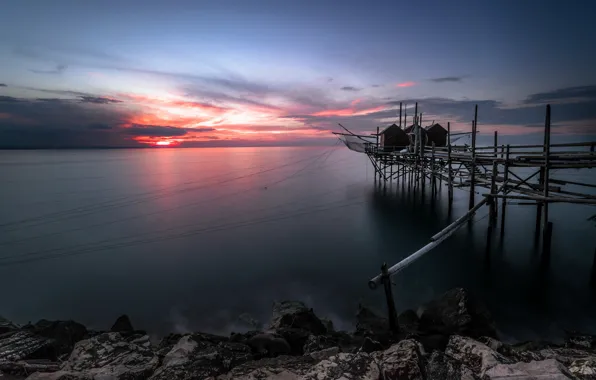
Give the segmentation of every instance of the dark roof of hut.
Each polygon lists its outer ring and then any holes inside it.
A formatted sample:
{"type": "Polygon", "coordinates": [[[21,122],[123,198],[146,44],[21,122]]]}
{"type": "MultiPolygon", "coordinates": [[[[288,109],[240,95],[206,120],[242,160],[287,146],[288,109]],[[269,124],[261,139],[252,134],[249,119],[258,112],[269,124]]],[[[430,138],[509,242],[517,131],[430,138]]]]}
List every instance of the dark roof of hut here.
{"type": "Polygon", "coordinates": [[[443,127],[438,123],[436,123],[425,127],[426,130],[428,131],[432,129],[439,128],[440,128],[446,131],[444,127],[443,127]]]}
{"type": "Polygon", "coordinates": [[[398,127],[395,123],[387,127],[380,132],[378,133],[380,134],[384,134],[386,132],[390,129],[394,127],[395,127],[399,128],[399,125],[398,127]]]}
{"type": "Polygon", "coordinates": [[[417,126],[417,124],[413,124],[411,125],[404,129],[406,130],[403,130],[407,133],[411,133],[415,126],[417,126]]]}

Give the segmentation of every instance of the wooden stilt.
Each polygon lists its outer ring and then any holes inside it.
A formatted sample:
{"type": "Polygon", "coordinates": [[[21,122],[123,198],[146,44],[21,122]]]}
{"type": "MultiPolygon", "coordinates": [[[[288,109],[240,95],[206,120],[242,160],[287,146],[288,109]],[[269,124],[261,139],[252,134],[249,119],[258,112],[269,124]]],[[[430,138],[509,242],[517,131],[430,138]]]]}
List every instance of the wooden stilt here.
{"type": "Polygon", "coordinates": [[[543,237],[543,243],[541,260],[544,270],[550,266],[551,248],[552,237],[553,223],[551,222],[547,222],[544,232],[543,237]]]}
{"type": "MultiPolygon", "coordinates": [[[[496,198],[492,197],[489,197],[489,224],[491,228],[495,226],[496,220],[496,198]]],[[[493,161],[492,173],[491,182],[491,194],[495,194],[496,192],[497,165],[497,161],[493,161]]]]}
{"type": "Polygon", "coordinates": [[[453,192],[452,175],[451,164],[452,166],[451,155],[451,144],[450,139],[451,135],[450,126],[450,122],[448,122],[448,139],[447,143],[448,153],[447,163],[448,175],[448,201],[449,209],[451,210],[452,205],[453,201],[453,192]]]}
{"type": "MultiPolygon", "coordinates": [[[[504,237],[505,229],[506,209],[507,199],[503,197],[501,205],[501,220],[500,235],[501,239],[504,237]]],[[[506,195],[506,186],[508,181],[509,167],[510,145],[507,145],[506,150],[505,156],[504,173],[504,182],[505,186],[503,191],[506,195]]]]}
{"type": "Polygon", "coordinates": [[[388,271],[387,263],[383,263],[381,270],[382,276],[381,280],[383,284],[385,292],[386,300],[388,309],[388,313],[390,328],[393,333],[399,332],[399,328],[393,295],[392,296],[391,280],[388,271]]]}
{"type": "MultiPolygon", "coordinates": [[[[551,118],[551,110],[550,104],[546,106],[545,130],[544,135],[544,166],[543,185],[543,189],[544,197],[548,199],[549,193],[549,185],[550,163],[550,140],[551,118]]],[[[548,202],[545,202],[543,212],[543,227],[545,228],[549,221],[549,206],[548,202]]]]}
{"type": "Polygon", "coordinates": [[[475,177],[476,165],[475,167],[476,159],[476,139],[477,121],[478,105],[475,105],[475,109],[474,118],[472,129],[471,146],[472,151],[471,154],[472,158],[471,167],[471,177],[470,188],[469,209],[471,209],[474,207],[475,199],[475,177]]]}

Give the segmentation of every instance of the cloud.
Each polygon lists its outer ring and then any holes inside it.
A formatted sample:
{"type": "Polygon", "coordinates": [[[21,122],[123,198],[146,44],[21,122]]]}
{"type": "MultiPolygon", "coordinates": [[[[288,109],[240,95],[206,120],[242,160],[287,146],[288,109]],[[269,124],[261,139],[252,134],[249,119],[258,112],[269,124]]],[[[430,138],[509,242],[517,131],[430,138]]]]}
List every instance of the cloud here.
{"type": "Polygon", "coordinates": [[[122,103],[122,101],[120,100],[104,97],[84,96],[80,96],[80,101],[83,103],[103,104],[107,104],[122,103]]]}
{"type": "Polygon", "coordinates": [[[370,87],[377,88],[382,86],[377,84],[372,84],[374,85],[370,85],[372,86],[370,87]]]}
{"type": "Polygon", "coordinates": [[[96,130],[110,130],[114,128],[111,125],[99,123],[94,123],[87,125],[88,130],[89,129],[96,130]]]}
{"type": "Polygon", "coordinates": [[[433,82],[437,83],[456,82],[462,82],[464,78],[463,76],[453,76],[449,77],[442,77],[429,79],[433,82]]]}
{"type": "Polygon", "coordinates": [[[31,72],[39,74],[60,74],[64,72],[67,68],[69,66],[62,64],[58,64],[55,69],[49,70],[38,70],[30,69],[31,72]]]}
{"type": "Polygon", "coordinates": [[[343,91],[347,91],[354,92],[360,91],[360,89],[352,86],[343,86],[345,87],[341,87],[342,92],[343,91]]]}
{"type": "Polygon", "coordinates": [[[169,126],[143,125],[136,124],[134,125],[123,129],[123,133],[128,135],[135,136],[162,137],[166,137],[183,136],[187,134],[188,130],[184,128],[169,126]]]}
{"type": "Polygon", "coordinates": [[[414,86],[417,83],[410,81],[406,82],[398,83],[396,86],[401,88],[414,86]]]}
{"type": "Polygon", "coordinates": [[[21,100],[17,98],[9,96],[0,96],[0,102],[4,102],[9,103],[9,102],[13,103],[16,102],[20,102],[21,100]]]}
{"type": "Polygon", "coordinates": [[[3,83],[0,83],[0,87],[7,87],[7,85],[3,83]]]}
{"type": "Polygon", "coordinates": [[[596,85],[589,85],[587,86],[572,87],[560,89],[549,92],[538,93],[528,96],[524,102],[524,104],[544,104],[549,103],[578,102],[596,101],[596,85]]]}

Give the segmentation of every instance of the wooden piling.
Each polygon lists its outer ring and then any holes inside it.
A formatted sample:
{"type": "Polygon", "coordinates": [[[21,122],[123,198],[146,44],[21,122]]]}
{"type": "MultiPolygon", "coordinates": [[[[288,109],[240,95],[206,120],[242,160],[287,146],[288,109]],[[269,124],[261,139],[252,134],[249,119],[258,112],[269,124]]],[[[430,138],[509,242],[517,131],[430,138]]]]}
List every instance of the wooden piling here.
{"type": "Polygon", "coordinates": [[[388,270],[387,264],[383,263],[381,270],[382,276],[381,280],[383,284],[385,292],[386,300],[388,311],[389,322],[390,328],[393,333],[399,332],[399,328],[394,300],[392,293],[391,283],[391,279],[388,270]]]}
{"type": "MultiPolygon", "coordinates": [[[[503,192],[506,194],[506,186],[508,181],[509,169],[510,147],[511,146],[507,144],[505,156],[504,173],[503,181],[505,185],[503,192]]],[[[506,209],[507,199],[503,197],[501,205],[501,218],[500,237],[502,238],[504,237],[505,229],[506,209]]]]}
{"type": "Polygon", "coordinates": [[[452,166],[451,155],[451,142],[450,138],[451,136],[450,123],[449,121],[447,125],[448,129],[448,138],[447,142],[448,154],[447,162],[448,174],[448,201],[449,209],[451,209],[453,201],[453,192],[452,175],[451,164],[452,166]]]}
{"type": "MultiPolygon", "coordinates": [[[[546,107],[545,129],[544,136],[544,165],[543,188],[544,197],[548,199],[549,193],[549,185],[550,163],[550,141],[551,119],[551,112],[550,103],[546,107]]],[[[549,221],[549,205],[547,201],[543,207],[543,225],[545,228],[549,221]]]]}
{"type": "Polygon", "coordinates": [[[472,129],[472,133],[471,150],[472,148],[471,157],[472,155],[470,186],[469,209],[471,209],[474,207],[475,199],[475,172],[476,168],[475,164],[476,158],[476,139],[477,121],[478,105],[475,105],[474,119],[472,129]]]}
{"type": "Polygon", "coordinates": [[[541,261],[542,264],[545,269],[550,266],[551,250],[553,223],[548,221],[544,230],[543,239],[543,243],[541,261]]]}
{"type": "MultiPolygon", "coordinates": [[[[496,222],[496,216],[497,218],[496,211],[497,210],[496,203],[496,197],[489,197],[489,225],[491,228],[495,226],[496,222]]],[[[491,194],[496,194],[496,180],[498,172],[497,171],[497,162],[493,161],[491,181],[491,194]]]]}
{"type": "Polygon", "coordinates": [[[399,127],[402,128],[402,102],[400,102],[399,121],[399,127]]]}

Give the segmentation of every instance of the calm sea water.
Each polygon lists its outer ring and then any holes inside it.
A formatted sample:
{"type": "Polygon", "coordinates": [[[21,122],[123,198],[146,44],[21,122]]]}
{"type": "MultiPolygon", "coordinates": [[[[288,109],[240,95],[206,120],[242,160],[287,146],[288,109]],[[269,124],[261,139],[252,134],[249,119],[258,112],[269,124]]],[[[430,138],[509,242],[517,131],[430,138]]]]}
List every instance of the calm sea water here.
{"type": "MultiPolygon", "coordinates": [[[[301,148],[248,148],[52,151],[0,151],[0,315],[20,323],[45,319],[75,319],[93,328],[106,329],[122,312],[130,315],[134,325],[158,335],[173,331],[201,330],[224,334],[246,328],[237,318],[245,313],[262,322],[268,322],[273,300],[296,299],[305,301],[321,316],[330,317],[338,327],[350,330],[359,301],[385,311],[382,290],[370,291],[366,282],[377,273],[383,261],[391,265],[426,244],[430,237],[466,211],[469,193],[456,190],[452,216],[447,214],[446,187],[436,198],[411,192],[400,183],[377,188],[367,158],[342,147],[301,148]]],[[[463,286],[484,299],[497,319],[503,336],[519,339],[558,335],[564,328],[594,331],[596,320],[594,296],[589,283],[595,244],[593,223],[586,221],[595,209],[581,206],[551,205],[554,232],[551,266],[546,274],[539,272],[539,257],[533,242],[535,207],[509,206],[505,240],[497,239],[489,262],[484,254],[487,221],[485,208],[478,214],[472,228],[464,228],[445,243],[394,277],[397,309],[414,308],[453,286],[463,286]]],[[[570,173],[573,179],[586,174],[570,173]]]]}

